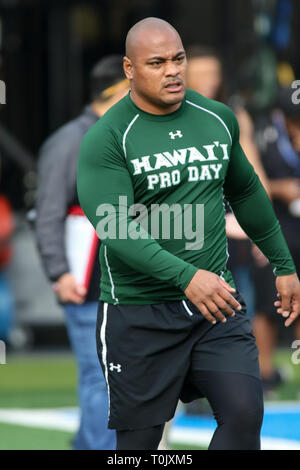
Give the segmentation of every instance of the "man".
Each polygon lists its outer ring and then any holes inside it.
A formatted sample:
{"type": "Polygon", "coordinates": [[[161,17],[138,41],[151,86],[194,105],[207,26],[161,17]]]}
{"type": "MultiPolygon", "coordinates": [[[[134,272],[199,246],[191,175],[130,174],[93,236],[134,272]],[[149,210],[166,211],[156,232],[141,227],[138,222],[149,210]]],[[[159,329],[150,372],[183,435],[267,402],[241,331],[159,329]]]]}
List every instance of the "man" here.
{"type": "Polygon", "coordinates": [[[81,145],[77,181],[81,206],[102,240],[100,255],[102,274],[97,330],[98,354],[107,381],[110,401],[108,426],[117,430],[117,449],[157,449],[165,423],[172,418],[179,398],[187,402],[205,395],[212,406],[218,425],[210,444],[210,449],[259,449],[263,402],[256,347],[242,297],[235,290],[231,274],[226,268],[227,261],[223,193],[229,201],[240,225],[266,255],[275,268],[277,290],[281,296],[278,307],[287,318],[285,325],[290,325],[300,312],[300,287],[293,263],[268,197],[239,145],[236,119],[228,107],[185,89],[186,59],[181,39],[172,26],[158,18],[148,18],[138,23],[129,31],[126,41],[125,73],[131,84],[131,92],[107,113],[86,135],[81,145]],[[162,224],[156,222],[162,212],[162,224]]]}
{"type": "MultiPolygon", "coordinates": [[[[90,81],[91,104],[85,107],[82,114],[56,131],[44,144],[40,152],[39,169],[39,180],[36,205],[37,210],[36,231],[38,246],[45,271],[49,279],[53,283],[57,298],[64,308],[69,338],[78,363],[78,388],[81,417],[79,430],[74,441],[74,449],[115,449],[115,432],[107,429],[107,387],[99,363],[96,350],[95,331],[97,315],[97,302],[99,298],[99,261],[91,249],[89,275],[84,279],[78,278],[72,267],[86,249],[82,246],[79,253],[76,252],[76,237],[84,222],[80,209],[77,195],[76,182],[77,165],[80,143],[87,130],[114,104],[128,91],[128,83],[122,68],[122,56],[112,55],[102,59],[91,70],[90,81]],[[76,225],[68,225],[72,217],[76,225]]],[[[88,263],[88,259],[83,259],[83,264],[88,263]]]]}

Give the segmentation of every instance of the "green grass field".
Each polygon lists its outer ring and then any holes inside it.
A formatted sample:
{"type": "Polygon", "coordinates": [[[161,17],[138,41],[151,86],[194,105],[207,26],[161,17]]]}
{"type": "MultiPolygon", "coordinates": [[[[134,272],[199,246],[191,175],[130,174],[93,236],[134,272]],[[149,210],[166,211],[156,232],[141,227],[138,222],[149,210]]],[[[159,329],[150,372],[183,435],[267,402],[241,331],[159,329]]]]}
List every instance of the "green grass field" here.
{"type": "MultiPolygon", "coordinates": [[[[76,363],[71,355],[34,357],[30,355],[26,357],[17,356],[7,357],[7,364],[0,366],[0,408],[52,408],[70,406],[77,406],[76,375],[76,363]]],[[[50,430],[0,423],[0,449],[13,450],[58,450],[71,449],[71,440],[74,433],[55,430],[50,430]]]]}
{"type": "Polygon", "coordinates": [[[77,406],[76,377],[76,365],[75,361],[71,355],[29,356],[8,356],[6,365],[0,365],[0,408],[14,408],[18,407],[31,408],[42,408],[66,406],[77,406]]]}
{"type": "Polygon", "coordinates": [[[25,426],[20,426],[8,424],[0,423],[0,450],[71,450],[71,441],[73,434],[68,432],[53,430],[42,430],[38,428],[33,428],[25,426]]]}
{"type": "MultiPolygon", "coordinates": [[[[77,407],[76,374],[76,365],[72,355],[35,355],[13,356],[8,355],[6,365],[0,365],[0,409],[21,408],[44,408],[77,407]]],[[[52,450],[71,449],[72,432],[54,430],[15,425],[0,422],[0,449],[13,450],[17,449],[52,450]]],[[[291,350],[281,350],[276,353],[275,363],[288,372],[289,381],[282,385],[271,399],[279,400],[299,400],[300,380],[300,365],[293,365],[291,361],[291,350]]],[[[188,448],[179,444],[176,448],[188,448]]]]}

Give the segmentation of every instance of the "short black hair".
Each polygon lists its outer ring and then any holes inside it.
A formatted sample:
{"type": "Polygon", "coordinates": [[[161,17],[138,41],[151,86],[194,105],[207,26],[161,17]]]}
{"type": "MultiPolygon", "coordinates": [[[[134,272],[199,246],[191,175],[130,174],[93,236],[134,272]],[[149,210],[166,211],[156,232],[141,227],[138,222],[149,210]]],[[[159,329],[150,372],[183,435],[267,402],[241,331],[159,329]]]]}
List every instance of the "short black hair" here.
{"type": "Polygon", "coordinates": [[[101,98],[101,94],[104,90],[118,82],[125,79],[123,68],[123,56],[118,54],[114,54],[105,56],[94,65],[90,73],[89,81],[90,89],[90,98],[92,102],[101,98]]]}

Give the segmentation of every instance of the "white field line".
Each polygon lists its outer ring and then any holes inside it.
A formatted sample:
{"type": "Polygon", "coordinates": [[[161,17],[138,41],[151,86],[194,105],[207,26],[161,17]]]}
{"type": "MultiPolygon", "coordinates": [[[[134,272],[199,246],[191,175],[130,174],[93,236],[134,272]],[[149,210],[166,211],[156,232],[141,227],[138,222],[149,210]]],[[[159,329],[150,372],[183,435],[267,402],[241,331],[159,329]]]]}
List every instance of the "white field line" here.
{"type": "MultiPolygon", "coordinates": [[[[77,408],[67,408],[45,409],[0,409],[0,422],[15,424],[30,427],[34,427],[46,429],[54,429],[64,431],[75,432],[79,424],[79,412],[77,408]]],[[[176,426],[171,426],[168,438],[169,443],[178,443],[194,445],[199,445],[203,447],[208,446],[214,431],[210,429],[201,429],[176,426]]],[[[288,439],[268,437],[262,437],[262,449],[267,450],[300,450],[300,441],[288,439]]],[[[292,412],[292,403],[287,403],[279,402],[278,407],[284,407],[286,411],[290,408],[292,412]]],[[[276,408],[277,404],[271,403],[276,408]]]]}
{"type": "Polygon", "coordinates": [[[0,422],[21,425],[29,427],[34,427],[46,429],[53,429],[73,432],[77,430],[79,423],[78,409],[74,408],[61,408],[59,409],[0,409],[0,422]]]}

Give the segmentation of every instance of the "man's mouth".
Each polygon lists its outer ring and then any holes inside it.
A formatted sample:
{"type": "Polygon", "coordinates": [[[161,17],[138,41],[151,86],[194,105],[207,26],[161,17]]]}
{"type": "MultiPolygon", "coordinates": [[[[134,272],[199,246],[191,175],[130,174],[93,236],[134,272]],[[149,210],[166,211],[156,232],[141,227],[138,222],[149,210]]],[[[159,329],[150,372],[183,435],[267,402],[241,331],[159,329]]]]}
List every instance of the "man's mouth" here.
{"type": "Polygon", "coordinates": [[[173,93],[177,93],[183,90],[183,85],[182,81],[178,80],[175,81],[173,81],[166,84],[165,87],[168,91],[168,92],[173,93]]]}

